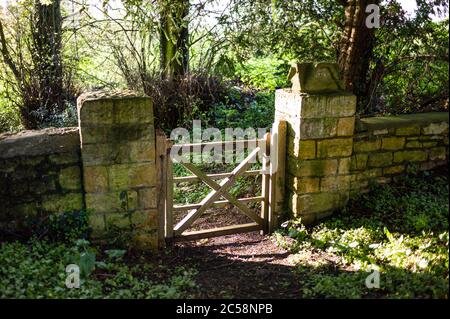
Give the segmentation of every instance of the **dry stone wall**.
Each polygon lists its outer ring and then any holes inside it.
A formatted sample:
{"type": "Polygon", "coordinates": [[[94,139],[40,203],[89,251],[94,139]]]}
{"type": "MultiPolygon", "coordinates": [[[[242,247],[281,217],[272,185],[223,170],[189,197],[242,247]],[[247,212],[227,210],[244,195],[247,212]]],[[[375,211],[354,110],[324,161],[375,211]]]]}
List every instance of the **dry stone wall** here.
{"type": "Polygon", "coordinates": [[[77,128],[66,128],[62,129],[48,129],[36,131],[25,131],[15,135],[0,135],[0,230],[7,233],[24,231],[36,220],[49,214],[58,213],[65,211],[78,210],[84,209],[81,175],[81,164],[79,134],[77,128]]]}
{"type": "Polygon", "coordinates": [[[409,167],[424,170],[428,170],[448,163],[448,146],[449,116],[448,112],[439,112],[435,113],[429,113],[382,117],[366,118],[359,121],[355,132],[353,152],[350,171],[351,179],[351,193],[359,193],[367,191],[371,182],[381,184],[391,182],[396,175],[403,174],[409,167]]]}

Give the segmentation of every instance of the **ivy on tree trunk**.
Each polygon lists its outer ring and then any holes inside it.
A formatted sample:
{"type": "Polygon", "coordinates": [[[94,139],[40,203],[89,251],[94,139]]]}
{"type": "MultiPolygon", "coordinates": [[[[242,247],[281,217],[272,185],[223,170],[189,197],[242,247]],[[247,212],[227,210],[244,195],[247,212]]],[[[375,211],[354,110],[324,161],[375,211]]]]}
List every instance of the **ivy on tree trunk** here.
{"type": "Polygon", "coordinates": [[[189,33],[187,17],[189,13],[189,0],[180,0],[172,1],[162,0],[160,3],[160,71],[163,79],[174,80],[184,76],[187,73],[189,64],[189,58],[188,43],[189,33]]]}

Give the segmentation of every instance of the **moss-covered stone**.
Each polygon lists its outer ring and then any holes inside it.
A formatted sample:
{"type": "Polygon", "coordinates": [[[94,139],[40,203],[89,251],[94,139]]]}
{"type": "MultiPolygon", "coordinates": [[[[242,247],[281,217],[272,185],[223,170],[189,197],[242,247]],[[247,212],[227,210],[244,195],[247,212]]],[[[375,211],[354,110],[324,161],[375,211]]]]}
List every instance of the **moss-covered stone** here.
{"type": "Polygon", "coordinates": [[[349,156],[352,154],[353,144],[353,138],[337,138],[335,139],[329,139],[318,141],[317,146],[317,158],[343,157],[349,156]]]}
{"type": "Polygon", "coordinates": [[[338,173],[341,175],[348,174],[351,169],[352,158],[348,157],[347,158],[343,158],[339,159],[338,169],[338,173]]]}
{"type": "Polygon", "coordinates": [[[428,155],[426,151],[412,150],[404,150],[406,151],[402,151],[396,152],[394,154],[394,161],[395,163],[408,162],[417,162],[426,161],[428,157],[428,155]]]}
{"type": "Polygon", "coordinates": [[[287,174],[286,179],[286,184],[288,189],[293,190],[297,193],[311,193],[318,192],[320,189],[320,178],[308,178],[304,177],[302,178],[296,177],[290,174],[287,174]]]}
{"type": "Polygon", "coordinates": [[[338,119],[334,118],[321,118],[317,119],[315,118],[313,119],[301,119],[300,130],[300,139],[304,140],[311,139],[319,139],[332,137],[336,136],[337,132],[337,125],[338,119]]]}
{"type": "Polygon", "coordinates": [[[311,177],[320,176],[324,176],[336,174],[338,165],[338,161],[333,159],[327,160],[317,160],[299,161],[288,157],[288,164],[287,168],[289,172],[295,176],[300,177],[304,177],[313,176],[311,177]]]}
{"type": "Polygon", "coordinates": [[[288,155],[299,159],[314,159],[316,156],[316,143],[314,140],[310,140],[302,141],[297,138],[290,137],[287,142],[288,148],[288,155]]]}
{"type": "Polygon", "coordinates": [[[418,126],[411,126],[409,127],[404,127],[398,128],[395,130],[395,134],[399,136],[405,136],[420,135],[421,131],[420,127],[418,126]]]}
{"type": "Polygon", "coordinates": [[[85,195],[86,199],[86,204],[88,208],[93,210],[98,213],[126,213],[124,205],[126,202],[129,210],[137,209],[137,200],[138,196],[136,191],[127,191],[128,201],[121,199],[121,192],[99,193],[88,193],[85,195]]]}
{"type": "Polygon", "coordinates": [[[70,194],[62,195],[59,194],[55,195],[47,195],[43,197],[41,206],[43,210],[47,212],[58,213],[70,211],[75,210],[83,210],[83,198],[81,193],[68,193],[70,194]]]}
{"type": "Polygon", "coordinates": [[[447,118],[447,122],[436,123],[432,123],[422,129],[423,134],[427,135],[431,135],[448,134],[449,126],[448,120],[447,118]]]}
{"type": "Polygon", "coordinates": [[[351,170],[363,170],[367,167],[368,157],[369,155],[366,153],[360,153],[352,156],[351,165],[351,170]]]}
{"type": "Polygon", "coordinates": [[[349,175],[345,175],[341,176],[337,176],[327,177],[321,178],[320,186],[320,190],[323,192],[348,190],[350,187],[351,180],[351,176],[349,175]]]}
{"type": "Polygon", "coordinates": [[[358,141],[354,143],[354,150],[356,153],[367,152],[371,152],[379,150],[381,147],[381,139],[372,139],[370,140],[366,140],[358,141]]]}
{"type": "Polygon", "coordinates": [[[138,198],[139,206],[137,206],[141,209],[147,209],[156,208],[157,206],[158,195],[157,191],[158,190],[154,187],[150,188],[143,188],[138,190],[138,198]]]}
{"type": "Polygon", "coordinates": [[[420,141],[414,140],[412,141],[410,141],[406,142],[406,143],[405,147],[408,148],[420,148],[422,147],[422,143],[420,141]]]}
{"type": "Polygon", "coordinates": [[[381,153],[374,153],[369,155],[369,161],[368,163],[369,167],[384,167],[389,166],[392,164],[393,158],[393,154],[390,152],[385,152],[381,153]]]}
{"type": "Polygon", "coordinates": [[[399,150],[404,148],[406,140],[404,137],[386,137],[382,138],[382,149],[385,150],[399,150]]]}
{"type": "Polygon", "coordinates": [[[119,165],[113,165],[108,167],[109,186],[111,190],[122,190],[141,187],[151,186],[156,184],[156,178],[157,174],[156,169],[154,164],[121,164],[119,165]]]}
{"type": "Polygon", "coordinates": [[[101,100],[92,100],[86,101],[82,104],[79,103],[78,109],[79,115],[79,121],[84,125],[95,124],[93,125],[106,124],[113,124],[114,120],[113,100],[108,100],[103,99],[101,100]]]}
{"type": "Polygon", "coordinates": [[[84,188],[86,192],[91,193],[106,192],[109,190],[108,181],[108,172],[106,166],[85,166],[83,172],[84,170],[84,188]]]}
{"type": "Polygon", "coordinates": [[[428,141],[426,142],[422,142],[422,147],[425,148],[429,148],[434,147],[438,145],[438,142],[434,141],[428,141]]]}
{"type": "Polygon", "coordinates": [[[292,210],[294,213],[299,215],[316,213],[319,212],[323,212],[332,210],[336,208],[340,198],[338,193],[322,192],[323,193],[308,194],[300,195],[294,194],[292,198],[292,210]]]}
{"type": "Polygon", "coordinates": [[[341,118],[338,120],[337,135],[340,136],[353,136],[355,127],[355,118],[353,117],[344,117],[346,118],[341,118]]]}
{"type": "Polygon", "coordinates": [[[81,192],[81,176],[80,167],[76,166],[72,166],[72,167],[65,168],[60,171],[59,176],[59,183],[61,187],[65,190],[77,190],[81,192]]]}
{"type": "Polygon", "coordinates": [[[355,115],[356,107],[356,98],[354,95],[345,93],[341,94],[313,95],[302,96],[301,118],[331,118],[352,117],[355,115]]]}
{"type": "Polygon", "coordinates": [[[399,174],[405,171],[405,166],[403,165],[397,165],[395,166],[387,167],[383,169],[383,173],[384,175],[388,175],[399,174]]]}
{"type": "Polygon", "coordinates": [[[429,158],[429,159],[433,161],[438,160],[445,160],[446,158],[446,148],[444,147],[438,147],[430,149],[429,158]]]}

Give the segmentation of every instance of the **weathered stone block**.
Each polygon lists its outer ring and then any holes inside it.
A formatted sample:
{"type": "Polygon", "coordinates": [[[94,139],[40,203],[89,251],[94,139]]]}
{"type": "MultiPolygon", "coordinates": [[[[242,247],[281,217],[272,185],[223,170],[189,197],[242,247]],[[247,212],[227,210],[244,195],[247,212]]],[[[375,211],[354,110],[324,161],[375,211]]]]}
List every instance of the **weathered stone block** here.
{"type": "Polygon", "coordinates": [[[382,172],[382,168],[371,168],[373,169],[368,169],[364,171],[361,173],[354,175],[357,182],[358,181],[372,179],[376,178],[377,177],[382,176],[383,170],[382,172]]]}
{"type": "Polygon", "coordinates": [[[405,141],[406,141],[404,137],[386,137],[382,138],[382,149],[385,150],[398,150],[403,149],[405,145],[405,141]]]}
{"type": "Polygon", "coordinates": [[[316,156],[316,143],[314,140],[310,140],[302,141],[297,138],[296,138],[289,136],[287,143],[288,149],[288,155],[299,159],[314,159],[316,156]]]}
{"type": "Polygon", "coordinates": [[[155,145],[154,141],[136,141],[134,142],[129,142],[127,146],[126,144],[124,148],[128,147],[129,155],[130,162],[142,163],[143,162],[155,162],[155,145]]]}
{"type": "Polygon", "coordinates": [[[342,176],[338,176],[328,177],[321,178],[320,187],[321,191],[323,192],[334,191],[338,191],[349,190],[350,187],[351,177],[352,176],[346,175],[342,176]]]}
{"type": "Polygon", "coordinates": [[[310,214],[314,213],[327,211],[335,209],[338,205],[340,197],[338,193],[323,192],[323,193],[308,194],[300,195],[294,194],[292,198],[292,211],[298,215],[310,214]]]}
{"type": "Polygon", "coordinates": [[[119,156],[120,152],[119,148],[112,144],[87,144],[83,145],[82,156],[83,166],[87,166],[108,165],[113,164],[120,160],[119,156]]]}
{"type": "Polygon", "coordinates": [[[423,134],[427,135],[431,135],[448,134],[449,127],[449,123],[447,122],[442,122],[440,123],[433,123],[427,126],[422,129],[423,134]]]}
{"type": "Polygon", "coordinates": [[[131,215],[131,220],[132,224],[135,229],[146,229],[150,230],[159,228],[158,227],[158,212],[154,210],[140,210],[133,212],[131,215]]]}
{"type": "Polygon", "coordinates": [[[338,119],[334,118],[321,118],[319,119],[302,119],[300,126],[300,139],[304,140],[311,139],[316,139],[327,138],[336,136],[337,130],[337,123],[338,119]]]}
{"type": "Polygon", "coordinates": [[[422,147],[422,143],[418,141],[413,141],[415,140],[406,142],[406,148],[420,148],[422,147]]]}
{"type": "Polygon", "coordinates": [[[129,210],[133,210],[137,208],[137,200],[138,196],[136,191],[127,191],[127,195],[128,201],[125,199],[121,199],[120,192],[102,193],[88,193],[85,195],[86,199],[86,205],[88,209],[92,209],[97,213],[126,213],[126,206],[124,207],[125,204],[127,204],[129,210]]]}
{"type": "Polygon", "coordinates": [[[100,125],[102,124],[95,125],[91,124],[89,127],[87,124],[82,128],[82,141],[83,145],[90,144],[94,144],[107,143],[115,141],[115,131],[112,125],[100,125]]]}
{"type": "Polygon", "coordinates": [[[384,167],[389,166],[392,164],[393,158],[393,154],[390,152],[385,152],[381,153],[374,153],[369,155],[369,167],[384,167]]]}
{"type": "Polygon", "coordinates": [[[337,133],[338,136],[353,136],[355,125],[355,118],[353,117],[347,117],[345,118],[341,118],[338,120],[337,133]]]}
{"type": "Polygon", "coordinates": [[[420,127],[418,126],[411,126],[409,127],[405,127],[397,128],[395,132],[396,135],[401,136],[405,136],[420,135],[421,131],[420,127]]]}
{"type": "Polygon", "coordinates": [[[51,162],[58,165],[65,164],[73,164],[81,162],[81,158],[79,153],[77,152],[65,152],[67,153],[54,154],[50,155],[49,158],[51,162]]]}
{"type": "Polygon", "coordinates": [[[278,89],[275,94],[275,107],[276,111],[275,113],[276,119],[281,120],[285,120],[291,122],[293,118],[301,118],[302,100],[304,96],[298,92],[293,92],[287,89],[278,89]]]}
{"type": "Polygon", "coordinates": [[[386,175],[390,175],[397,174],[401,173],[405,171],[405,166],[403,165],[397,165],[395,166],[387,167],[383,169],[383,174],[386,175]]]}
{"type": "Polygon", "coordinates": [[[157,191],[155,187],[151,187],[153,188],[147,188],[139,189],[138,192],[139,208],[142,209],[147,209],[156,208],[157,206],[158,195],[157,191]]]}
{"type": "Polygon", "coordinates": [[[438,145],[438,142],[422,142],[422,147],[425,148],[429,148],[434,147],[438,145]]]}
{"type": "Polygon", "coordinates": [[[310,63],[293,63],[288,77],[292,84],[292,90],[298,92],[315,94],[316,93],[324,93],[339,92],[344,90],[344,86],[340,77],[338,65],[331,63],[310,63]]]}
{"type": "Polygon", "coordinates": [[[294,190],[298,193],[311,193],[318,192],[320,189],[320,178],[302,178],[296,177],[290,174],[287,174],[286,178],[286,182],[288,189],[294,190]]]}
{"type": "Polygon", "coordinates": [[[72,167],[65,168],[60,171],[59,176],[59,183],[61,187],[65,190],[76,190],[81,191],[81,176],[80,167],[76,166],[72,166],[72,167]]]}
{"type": "Polygon", "coordinates": [[[343,158],[339,159],[338,173],[341,175],[347,174],[351,170],[351,166],[352,158],[348,157],[350,158],[343,158]]]}
{"type": "Polygon", "coordinates": [[[387,129],[380,129],[378,130],[374,130],[372,133],[372,134],[377,136],[378,135],[385,135],[389,134],[389,130],[387,129]]]}
{"type": "Polygon", "coordinates": [[[43,197],[42,202],[42,209],[47,212],[60,213],[75,210],[83,210],[83,198],[81,193],[68,193],[70,194],[63,195],[57,194],[59,195],[48,195],[43,197]]]}
{"type": "Polygon", "coordinates": [[[156,184],[156,168],[154,164],[119,164],[117,165],[113,165],[108,167],[109,186],[111,190],[123,190],[131,188],[136,188],[141,187],[152,186],[156,184]]]}
{"type": "Polygon", "coordinates": [[[426,161],[428,157],[428,155],[426,151],[411,150],[404,150],[406,151],[402,151],[396,152],[394,154],[394,162],[396,163],[400,163],[405,161],[410,162],[415,162],[426,161]]]}
{"type": "Polygon", "coordinates": [[[434,148],[430,149],[429,159],[434,161],[435,160],[445,160],[446,158],[446,148],[444,147],[436,147],[438,148],[434,148]]]}
{"type": "Polygon", "coordinates": [[[299,177],[318,176],[325,176],[332,175],[336,174],[338,165],[338,161],[334,159],[326,160],[317,160],[299,161],[295,159],[288,157],[288,171],[295,176],[299,177]]]}
{"type": "Polygon", "coordinates": [[[304,118],[330,118],[353,117],[356,111],[356,96],[349,94],[341,93],[343,94],[317,95],[303,96],[302,102],[301,117],[304,118]]]}
{"type": "Polygon", "coordinates": [[[125,98],[116,100],[115,99],[114,104],[116,116],[116,123],[123,124],[146,123],[153,123],[153,111],[152,100],[148,97],[133,97],[129,98],[125,98]]]}
{"type": "Polygon", "coordinates": [[[376,183],[380,185],[387,184],[391,182],[392,180],[392,178],[388,177],[379,177],[375,179],[375,183],[376,183]]]}
{"type": "MultiPolygon", "coordinates": [[[[17,194],[17,188],[22,188],[28,191],[28,195],[35,194],[43,194],[54,193],[56,189],[56,182],[58,178],[56,175],[50,174],[44,174],[46,175],[41,175],[39,179],[37,179],[30,181],[28,187],[24,186],[22,183],[13,183],[10,187],[11,194],[17,194]]],[[[80,177],[78,177],[78,182],[80,182],[80,177]]],[[[81,190],[78,187],[77,190],[81,190]]]]}
{"type": "Polygon", "coordinates": [[[108,172],[106,166],[87,166],[83,168],[84,174],[84,188],[86,192],[91,193],[106,192],[109,190],[108,181],[108,172]]]}
{"type": "Polygon", "coordinates": [[[371,140],[366,140],[358,141],[354,142],[354,151],[358,153],[365,152],[372,152],[380,149],[381,147],[381,139],[373,139],[371,140]]]}
{"type": "Polygon", "coordinates": [[[362,170],[366,168],[367,166],[368,158],[368,154],[364,153],[359,153],[361,154],[356,154],[352,156],[351,165],[351,170],[362,170]]]}
{"type": "Polygon", "coordinates": [[[318,141],[317,148],[317,158],[343,157],[352,155],[353,143],[353,138],[337,138],[335,139],[329,139],[318,141]]]}
{"type": "Polygon", "coordinates": [[[103,124],[113,124],[114,120],[114,105],[112,100],[88,100],[78,105],[79,118],[79,122],[85,124],[83,125],[88,125],[92,124],[96,125],[103,124]]]}

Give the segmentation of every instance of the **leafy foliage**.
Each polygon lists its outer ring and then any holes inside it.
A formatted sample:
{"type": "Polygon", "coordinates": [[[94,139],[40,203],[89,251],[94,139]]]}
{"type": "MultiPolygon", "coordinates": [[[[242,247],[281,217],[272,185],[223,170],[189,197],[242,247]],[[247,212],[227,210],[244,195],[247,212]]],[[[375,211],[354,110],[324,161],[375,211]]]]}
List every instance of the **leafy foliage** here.
{"type": "Polygon", "coordinates": [[[118,254],[109,252],[107,257],[103,258],[99,247],[91,247],[87,241],[79,241],[75,245],[53,244],[42,241],[33,241],[28,244],[17,243],[2,243],[0,247],[0,262],[2,266],[0,270],[0,298],[7,298],[124,298],[186,298],[192,296],[196,289],[194,278],[196,272],[191,269],[177,268],[169,272],[168,278],[157,278],[152,265],[138,263],[132,266],[117,258],[118,254]],[[81,281],[80,288],[68,289],[65,285],[66,275],[65,266],[73,263],[80,265],[81,281]]]}
{"type": "Polygon", "coordinates": [[[448,228],[448,177],[424,173],[409,176],[394,185],[375,188],[372,192],[354,200],[347,209],[320,225],[308,229],[298,219],[284,223],[285,229],[273,237],[276,242],[292,251],[298,264],[298,272],[305,275],[308,279],[302,291],[304,297],[349,298],[376,297],[399,298],[448,298],[449,267],[448,248],[449,235],[448,228]],[[381,278],[380,290],[370,290],[365,287],[365,279],[373,269],[379,269],[381,278]],[[311,255],[320,256],[318,261],[312,262],[311,255]],[[329,271],[336,266],[338,271],[329,271]]]}

